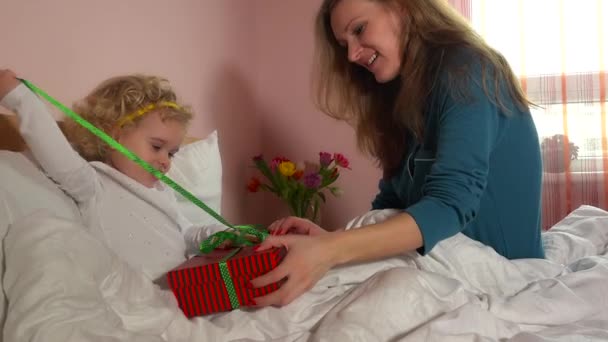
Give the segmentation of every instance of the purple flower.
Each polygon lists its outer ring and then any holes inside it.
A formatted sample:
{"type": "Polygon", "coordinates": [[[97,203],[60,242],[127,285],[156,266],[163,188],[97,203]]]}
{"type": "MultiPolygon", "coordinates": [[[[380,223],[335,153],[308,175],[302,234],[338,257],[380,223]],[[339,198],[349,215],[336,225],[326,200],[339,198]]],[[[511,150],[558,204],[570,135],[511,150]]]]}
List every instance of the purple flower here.
{"type": "Polygon", "coordinates": [[[333,160],[332,155],[331,153],[325,152],[321,152],[319,153],[320,159],[320,165],[324,167],[328,166],[333,160]]]}
{"type": "Polygon", "coordinates": [[[310,173],[306,175],[305,174],[303,181],[304,184],[309,188],[316,188],[320,186],[321,184],[321,177],[319,174],[315,173],[310,173]]]}

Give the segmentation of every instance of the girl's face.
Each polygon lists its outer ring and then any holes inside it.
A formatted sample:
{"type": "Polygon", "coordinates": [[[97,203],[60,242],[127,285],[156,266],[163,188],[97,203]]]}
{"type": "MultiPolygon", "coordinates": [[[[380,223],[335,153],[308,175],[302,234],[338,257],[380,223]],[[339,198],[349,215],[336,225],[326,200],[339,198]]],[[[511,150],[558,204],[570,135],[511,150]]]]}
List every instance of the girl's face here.
{"type": "MultiPolygon", "coordinates": [[[[142,159],[163,173],[169,172],[173,155],[178,151],[186,133],[186,126],[180,122],[173,120],[162,120],[161,116],[158,112],[154,111],[147,114],[139,121],[135,127],[119,131],[115,139],[142,159]]],[[[124,156],[118,151],[112,150],[109,154],[109,164],[121,172],[145,186],[151,188],[157,182],[156,178],[141,167],[124,156]]]]}
{"type": "Polygon", "coordinates": [[[384,83],[395,79],[399,74],[402,62],[401,39],[402,16],[395,10],[378,2],[367,0],[340,0],[331,13],[331,27],[336,39],[347,51],[347,56],[350,62],[355,63],[365,68],[373,74],[377,82],[384,83]]]}

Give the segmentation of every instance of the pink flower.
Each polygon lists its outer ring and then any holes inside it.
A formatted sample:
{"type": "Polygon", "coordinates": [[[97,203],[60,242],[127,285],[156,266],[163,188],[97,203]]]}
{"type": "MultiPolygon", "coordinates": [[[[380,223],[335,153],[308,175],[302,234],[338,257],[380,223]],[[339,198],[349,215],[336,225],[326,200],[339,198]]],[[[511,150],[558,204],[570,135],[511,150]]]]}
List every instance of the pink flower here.
{"type": "Polygon", "coordinates": [[[344,155],[339,153],[335,153],[334,156],[334,160],[335,160],[337,165],[344,168],[350,169],[348,160],[344,155]]]}
{"type": "Polygon", "coordinates": [[[330,153],[326,152],[321,152],[319,153],[320,159],[320,165],[324,167],[327,167],[333,160],[332,156],[330,153]]]}
{"type": "Polygon", "coordinates": [[[272,171],[275,171],[278,166],[283,162],[287,162],[290,160],[284,157],[275,157],[271,162],[270,167],[272,171]]]}

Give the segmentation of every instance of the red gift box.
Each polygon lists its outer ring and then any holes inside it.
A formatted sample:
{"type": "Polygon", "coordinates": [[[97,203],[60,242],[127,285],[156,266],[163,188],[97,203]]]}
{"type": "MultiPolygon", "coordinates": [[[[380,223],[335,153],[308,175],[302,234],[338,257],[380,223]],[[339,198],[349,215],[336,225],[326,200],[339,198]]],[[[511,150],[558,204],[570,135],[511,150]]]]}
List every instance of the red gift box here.
{"type": "MultiPolygon", "coordinates": [[[[199,316],[226,311],[234,309],[231,303],[228,290],[220,269],[220,262],[235,250],[216,250],[208,254],[194,257],[168,272],[167,276],[169,285],[178,302],[181,309],[187,317],[199,316]]],[[[253,298],[271,293],[281,287],[278,282],[257,289],[247,288],[250,280],[262,275],[275,268],[282,260],[286,253],[285,248],[276,248],[258,252],[254,251],[252,247],[244,247],[236,254],[225,261],[232,280],[238,301],[240,306],[247,306],[254,305],[253,298]]]]}

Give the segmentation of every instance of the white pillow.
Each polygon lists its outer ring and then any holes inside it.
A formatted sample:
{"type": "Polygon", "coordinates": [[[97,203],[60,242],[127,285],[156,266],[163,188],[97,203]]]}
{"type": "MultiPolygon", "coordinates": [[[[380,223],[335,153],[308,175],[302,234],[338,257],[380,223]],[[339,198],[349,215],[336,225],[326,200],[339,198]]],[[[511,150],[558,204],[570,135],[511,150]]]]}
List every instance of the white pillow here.
{"type": "MultiPolygon", "coordinates": [[[[7,151],[0,151],[0,190],[3,190],[3,197],[8,208],[9,224],[19,218],[41,209],[49,209],[57,216],[68,219],[73,218],[80,219],[79,211],[73,200],[67,195],[51,180],[44,174],[42,170],[22,153],[7,151]]],[[[171,169],[167,175],[183,187],[192,193],[217,212],[221,214],[222,176],[222,168],[217,131],[213,131],[207,138],[183,146],[174,158],[171,169]]],[[[213,224],[218,223],[202,210],[180,195],[176,193],[179,208],[186,217],[193,223],[198,225],[213,224]]],[[[0,231],[0,238],[6,232],[0,231]]]]}
{"type": "MultiPolygon", "coordinates": [[[[206,138],[181,147],[179,151],[174,157],[171,168],[167,175],[169,177],[202,201],[219,214],[221,214],[222,180],[222,166],[217,131],[214,131],[206,138]]],[[[195,225],[200,226],[219,223],[204,211],[176,192],[178,207],[182,214],[195,225]]]]}

